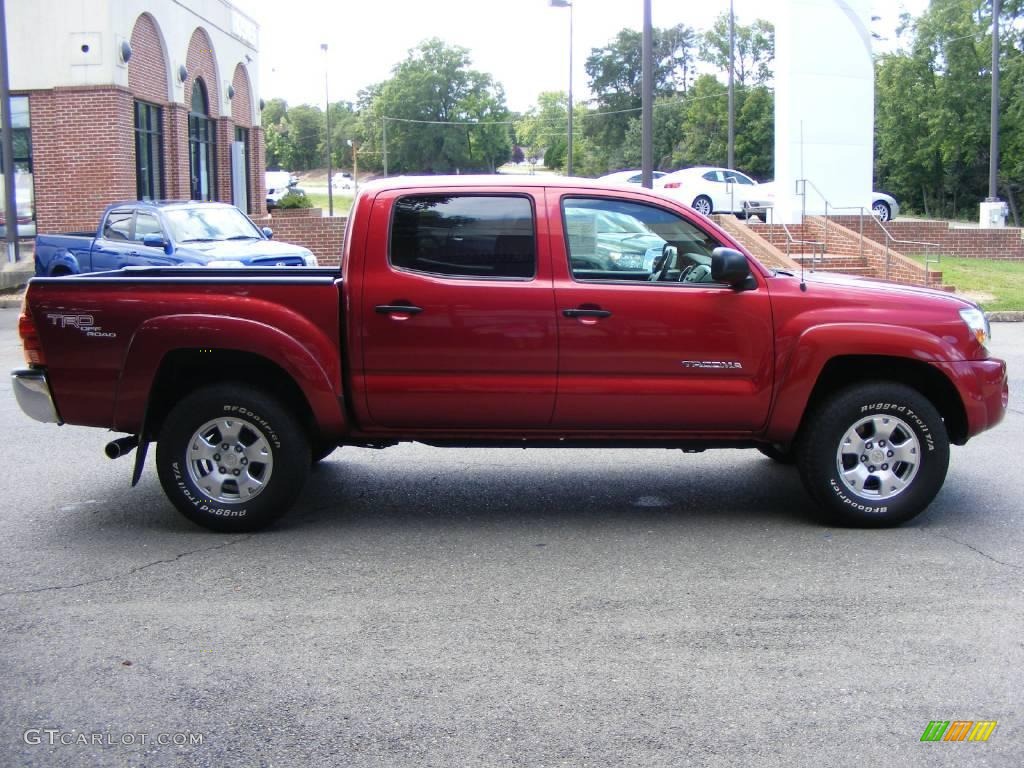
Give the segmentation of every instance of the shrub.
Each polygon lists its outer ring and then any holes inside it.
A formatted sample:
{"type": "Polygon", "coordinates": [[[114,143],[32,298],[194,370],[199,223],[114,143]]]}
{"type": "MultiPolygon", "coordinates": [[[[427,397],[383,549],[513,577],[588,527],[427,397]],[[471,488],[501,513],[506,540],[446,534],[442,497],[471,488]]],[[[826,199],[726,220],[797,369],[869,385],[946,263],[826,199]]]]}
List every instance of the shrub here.
{"type": "Polygon", "coordinates": [[[277,207],[283,209],[306,209],[314,207],[313,202],[301,191],[292,189],[277,202],[277,207]]]}

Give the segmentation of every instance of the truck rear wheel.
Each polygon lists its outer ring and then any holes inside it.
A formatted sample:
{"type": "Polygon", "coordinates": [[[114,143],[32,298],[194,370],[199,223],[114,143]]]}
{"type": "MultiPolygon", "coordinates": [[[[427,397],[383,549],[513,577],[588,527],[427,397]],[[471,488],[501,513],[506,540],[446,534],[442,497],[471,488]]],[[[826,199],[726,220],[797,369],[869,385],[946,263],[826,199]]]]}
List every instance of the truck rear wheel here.
{"type": "Polygon", "coordinates": [[[810,414],[797,448],[797,459],[803,483],[809,494],[839,523],[859,527],[885,527],[898,525],[914,517],[926,508],[941,488],[948,468],[949,440],[941,416],[929,400],[916,391],[902,384],[877,382],[855,385],[837,393],[810,414]]]}
{"type": "Polygon", "coordinates": [[[302,489],[311,463],[309,440],[292,413],[274,398],[256,389],[236,384],[220,384],[198,390],[184,398],[168,413],[158,438],[157,453],[158,474],[165,493],[182,514],[203,527],[223,532],[253,531],[266,526],[288,510],[302,489]]]}

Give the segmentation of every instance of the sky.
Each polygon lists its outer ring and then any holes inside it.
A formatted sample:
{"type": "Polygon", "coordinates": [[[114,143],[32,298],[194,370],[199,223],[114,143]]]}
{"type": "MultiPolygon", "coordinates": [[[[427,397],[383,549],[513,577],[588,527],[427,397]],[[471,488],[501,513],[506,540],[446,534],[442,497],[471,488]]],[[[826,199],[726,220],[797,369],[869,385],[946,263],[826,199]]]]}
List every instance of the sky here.
{"type": "MultiPolygon", "coordinates": [[[[505,87],[507,106],[516,112],[528,109],[541,91],[566,91],[568,86],[569,8],[550,7],[545,0],[301,0],[229,0],[260,25],[259,56],[259,95],[264,99],[283,97],[290,105],[325,103],[325,82],[331,101],[355,100],[359,89],[388,78],[394,66],[406,58],[407,51],[432,36],[469,49],[473,68],[490,74],[505,87]],[[328,43],[326,60],[320,44],[328,43]]],[[[643,0],[573,0],[573,86],[575,102],[587,98],[584,62],[591,49],[607,45],[623,27],[641,28],[643,0]]],[[[729,0],[652,0],[652,25],[665,28],[682,22],[701,31],[710,27],[717,16],[728,10],[729,0]]],[[[903,9],[918,16],[929,0],[872,0],[872,14],[882,17],[873,28],[883,34],[895,26],[903,9]]],[[[771,20],[772,0],[733,0],[738,23],[748,23],[759,17],[771,20]]]]}

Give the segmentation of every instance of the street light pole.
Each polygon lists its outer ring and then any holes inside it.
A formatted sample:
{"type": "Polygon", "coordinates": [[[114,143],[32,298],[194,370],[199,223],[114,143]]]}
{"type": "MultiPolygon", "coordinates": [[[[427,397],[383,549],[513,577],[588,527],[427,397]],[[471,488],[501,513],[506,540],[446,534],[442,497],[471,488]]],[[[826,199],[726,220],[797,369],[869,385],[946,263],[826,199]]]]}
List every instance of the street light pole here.
{"type": "Polygon", "coordinates": [[[568,176],[573,176],[573,49],[573,3],[569,0],[549,0],[550,7],[565,7],[569,9],[569,67],[568,100],[567,171],[568,176]]]}
{"type": "Polygon", "coordinates": [[[352,149],[353,157],[353,191],[354,197],[358,197],[358,145],[352,140],[348,138],[347,143],[352,149]]]}
{"type": "Polygon", "coordinates": [[[330,108],[328,82],[329,84],[328,49],[328,43],[322,43],[320,48],[324,51],[325,69],[325,95],[326,141],[327,163],[327,181],[329,212],[329,216],[333,217],[333,194],[331,149],[330,108]]]}

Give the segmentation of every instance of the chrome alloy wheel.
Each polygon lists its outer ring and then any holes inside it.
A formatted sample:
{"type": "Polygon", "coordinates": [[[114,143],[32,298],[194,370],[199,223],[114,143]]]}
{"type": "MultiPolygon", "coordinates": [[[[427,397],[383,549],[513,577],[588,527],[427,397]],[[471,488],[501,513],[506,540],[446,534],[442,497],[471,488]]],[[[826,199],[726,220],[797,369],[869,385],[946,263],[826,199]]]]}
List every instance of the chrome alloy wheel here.
{"type": "Polygon", "coordinates": [[[272,448],[261,430],[249,421],[235,417],[224,417],[207,422],[192,435],[188,446],[186,460],[189,475],[192,481],[215,501],[225,503],[239,502],[255,498],[263,491],[271,477],[274,462],[272,448]]]}
{"type": "Polygon", "coordinates": [[[839,444],[836,460],[840,480],[848,491],[863,499],[878,501],[894,498],[910,486],[920,467],[921,459],[920,443],[915,433],[904,421],[891,415],[874,415],[859,420],[848,429],[839,444]]]}

